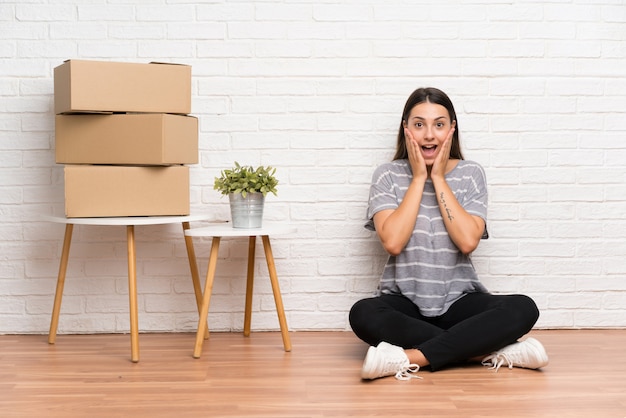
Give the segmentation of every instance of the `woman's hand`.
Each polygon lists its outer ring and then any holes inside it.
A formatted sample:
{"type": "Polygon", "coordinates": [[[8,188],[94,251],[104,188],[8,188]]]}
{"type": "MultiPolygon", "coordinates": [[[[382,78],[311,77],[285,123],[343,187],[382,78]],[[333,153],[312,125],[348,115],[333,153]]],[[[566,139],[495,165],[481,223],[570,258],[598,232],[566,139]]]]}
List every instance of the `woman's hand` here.
{"type": "Polygon", "coordinates": [[[447,164],[450,158],[450,154],[452,139],[455,129],[456,122],[453,120],[451,128],[434,162],[430,172],[430,177],[433,178],[434,177],[443,178],[445,175],[447,167],[447,164]]]}
{"type": "Polygon", "coordinates": [[[412,171],[414,179],[422,180],[424,183],[427,177],[428,179],[428,172],[427,167],[419,146],[409,130],[406,127],[404,130],[406,145],[408,156],[409,161],[412,171]]]}

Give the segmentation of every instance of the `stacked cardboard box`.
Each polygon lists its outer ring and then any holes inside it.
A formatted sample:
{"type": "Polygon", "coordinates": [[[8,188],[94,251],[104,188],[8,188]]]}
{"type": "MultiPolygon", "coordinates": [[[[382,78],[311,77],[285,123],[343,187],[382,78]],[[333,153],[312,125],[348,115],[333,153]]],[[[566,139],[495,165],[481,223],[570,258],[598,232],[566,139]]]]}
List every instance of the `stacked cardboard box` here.
{"type": "Polygon", "coordinates": [[[191,110],[191,68],[185,65],[156,63],[144,64],[70,60],[54,69],[56,163],[65,164],[65,213],[67,217],[87,217],[188,215],[190,210],[189,193],[189,168],[185,165],[198,163],[198,123],[196,118],[188,115],[191,110]]]}

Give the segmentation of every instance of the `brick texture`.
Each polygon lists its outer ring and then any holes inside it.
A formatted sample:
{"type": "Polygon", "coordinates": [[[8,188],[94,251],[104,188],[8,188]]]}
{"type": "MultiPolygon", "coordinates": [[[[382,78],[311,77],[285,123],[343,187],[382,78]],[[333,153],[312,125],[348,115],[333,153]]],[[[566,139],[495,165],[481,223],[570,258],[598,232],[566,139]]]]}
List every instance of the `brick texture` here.
{"type": "MultiPolygon", "coordinates": [[[[373,292],[386,257],[375,237],[363,228],[370,175],[376,166],[392,158],[401,109],[410,91],[421,86],[436,86],[447,92],[456,104],[465,155],[485,166],[490,187],[489,238],[474,253],[474,262],[485,285],[494,292],[524,292],[535,299],[542,312],[538,328],[626,327],[626,41],[626,7],[622,0],[462,1],[337,0],[176,2],[101,4],[74,2],[36,4],[4,0],[0,10],[0,333],[44,333],[48,330],[64,227],[40,221],[42,215],[63,213],[63,170],[54,161],[53,68],[70,58],[136,62],[165,61],[192,65],[192,114],[200,119],[200,163],[191,167],[192,212],[210,214],[212,221],[229,219],[228,202],[213,190],[213,178],[234,162],[275,166],[280,180],[278,197],[268,196],[265,219],[293,224],[297,233],[275,238],[273,245],[289,325],[292,330],[347,330],[350,305],[373,292]]],[[[59,327],[59,333],[128,332],[126,247],[124,229],[78,225],[75,230],[59,327]]],[[[184,242],[178,225],[137,227],[140,330],[145,331],[194,331],[197,319],[184,242]]],[[[213,330],[242,330],[246,241],[225,240],[220,255],[209,322],[213,330]]],[[[261,247],[258,249],[253,321],[254,330],[279,329],[261,247]]],[[[195,241],[201,275],[205,275],[210,240],[195,241]]]]}

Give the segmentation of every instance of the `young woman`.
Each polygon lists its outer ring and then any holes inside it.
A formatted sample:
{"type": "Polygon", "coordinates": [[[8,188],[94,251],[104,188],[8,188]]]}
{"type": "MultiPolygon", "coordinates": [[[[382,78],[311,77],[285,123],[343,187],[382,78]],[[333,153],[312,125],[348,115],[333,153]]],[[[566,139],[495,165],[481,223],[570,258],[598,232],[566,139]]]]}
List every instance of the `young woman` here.
{"type": "Polygon", "coordinates": [[[547,365],[548,357],[541,343],[532,338],[517,340],[529,332],[538,319],[539,312],[533,300],[523,295],[493,295],[480,283],[469,256],[477,247],[481,239],[486,237],[487,194],[485,174],[479,163],[463,160],[459,140],[459,126],[452,102],[444,92],[434,88],[420,88],[411,94],[405,105],[398,133],[396,154],[392,162],[381,165],[374,172],[370,191],[367,228],[375,230],[384,248],[390,255],[383,272],[376,297],[360,300],[351,309],[349,318],[352,329],[358,337],[370,345],[362,369],[362,379],[372,379],[393,375],[400,379],[415,377],[414,372],[428,366],[433,372],[453,363],[469,361],[481,361],[497,370],[502,364],[535,369],[547,365]]]}

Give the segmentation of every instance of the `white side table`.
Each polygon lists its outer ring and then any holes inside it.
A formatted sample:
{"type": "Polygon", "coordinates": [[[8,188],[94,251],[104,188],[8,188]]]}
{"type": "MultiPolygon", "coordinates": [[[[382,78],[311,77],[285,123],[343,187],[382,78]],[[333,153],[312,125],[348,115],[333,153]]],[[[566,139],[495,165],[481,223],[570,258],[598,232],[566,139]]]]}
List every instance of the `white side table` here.
{"type": "MultiPolygon", "coordinates": [[[[42,219],[52,222],[66,224],[64,240],[58,276],[54,303],[48,340],[49,344],[54,344],[56,336],[68,261],[73,229],[74,225],[125,226],[127,231],[128,270],[131,340],[131,362],[139,362],[139,347],[138,324],[135,238],[134,229],[135,225],[152,225],[181,223],[183,227],[183,232],[190,229],[189,222],[207,220],[209,216],[201,215],[190,215],[188,216],[160,216],[138,217],[71,218],[52,216],[47,216],[42,219]]],[[[199,310],[202,298],[200,281],[192,239],[185,235],[185,240],[196,300],[199,310]]]]}
{"type": "Polygon", "coordinates": [[[244,324],[244,336],[250,336],[251,322],[252,298],[254,275],[255,253],[256,236],[260,236],[262,240],[271,283],[285,351],[291,351],[291,344],[278,280],[272,251],[269,236],[293,232],[293,228],[287,225],[274,223],[263,222],[263,226],[259,228],[233,228],[231,223],[220,224],[199,228],[185,229],[185,235],[189,237],[213,237],[212,242],[199,320],[193,357],[200,358],[204,338],[208,337],[207,329],[207,318],[218,256],[220,241],[221,237],[249,237],[247,277],[244,324]]]}

